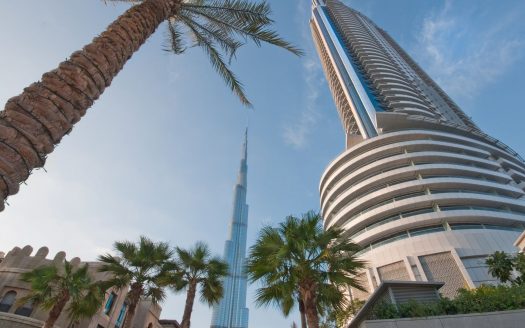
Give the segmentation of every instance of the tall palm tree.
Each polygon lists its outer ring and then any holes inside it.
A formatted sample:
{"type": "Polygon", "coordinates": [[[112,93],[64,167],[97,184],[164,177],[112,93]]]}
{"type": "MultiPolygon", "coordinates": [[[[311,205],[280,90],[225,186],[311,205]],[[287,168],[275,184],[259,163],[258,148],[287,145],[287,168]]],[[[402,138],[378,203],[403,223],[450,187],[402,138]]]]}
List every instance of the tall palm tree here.
{"type": "Polygon", "coordinates": [[[309,328],[319,328],[319,315],[328,305],[337,308],[343,308],[345,303],[344,290],[350,286],[362,289],[355,277],[359,270],[364,267],[364,263],[356,258],[355,254],[359,247],[355,244],[342,238],[342,230],[334,228],[323,231],[320,214],[308,212],[300,219],[290,216],[277,227],[266,226],[260,232],[256,243],[251,247],[247,267],[248,274],[251,282],[260,281],[264,287],[258,288],[256,302],[261,305],[275,303],[280,306],[293,300],[296,291],[303,303],[307,323],[309,328]],[[290,288],[290,284],[295,285],[294,289],[290,288]],[[288,296],[282,297],[287,292],[288,296]]]}
{"type": "Polygon", "coordinates": [[[18,192],[19,184],[27,179],[33,169],[42,167],[47,156],[80,119],[110,84],[127,61],[154,32],[161,23],[166,21],[169,34],[169,51],[179,55],[189,47],[199,46],[207,53],[212,65],[243,104],[250,105],[241,84],[227,63],[234,57],[239,47],[249,40],[260,46],[262,42],[278,46],[299,55],[301,51],[282,39],[271,29],[270,6],[264,1],[257,3],[250,0],[106,0],[130,2],[134,5],[116,20],[101,34],[81,50],[75,52],[55,69],[43,74],[41,80],[30,85],[19,95],[8,100],[4,110],[0,112],[0,208],[3,209],[3,202],[8,196],[18,192]]]}
{"type": "Polygon", "coordinates": [[[177,247],[175,264],[176,268],[170,280],[172,286],[175,291],[179,291],[186,290],[186,301],[182,320],[180,326],[182,328],[189,328],[194,302],[198,287],[200,287],[200,300],[210,306],[219,302],[223,295],[223,284],[222,280],[228,273],[228,264],[217,257],[212,257],[208,246],[202,242],[197,242],[193,248],[187,250],[177,247]]]}
{"type": "Polygon", "coordinates": [[[127,313],[124,321],[123,328],[130,328],[133,320],[137,306],[141,299],[147,298],[155,304],[165,299],[165,287],[164,282],[167,278],[172,267],[170,260],[173,253],[167,243],[156,243],[145,237],[141,236],[138,243],[126,241],[114,243],[114,249],[118,252],[117,256],[107,254],[99,256],[98,260],[103,263],[99,268],[99,272],[105,272],[110,274],[110,278],[102,283],[105,289],[112,287],[119,289],[129,288],[127,296],[127,313]]]}
{"type": "Polygon", "coordinates": [[[19,299],[18,304],[24,304],[31,303],[36,305],[47,311],[50,311],[48,317],[44,323],[43,328],[52,328],[63,311],[66,310],[71,320],[74,321],[93,316],[99,309],[103,300],[103,291],[99,285],[92,279],[88,271],[88,264],[78,267],[74,267],[70,262],[66,261],[58,265],[53,264],[36,268],[31,271],[25,272],[21,275],[21,280],[30,284],[31,290],[28,295],[19,299]]]}

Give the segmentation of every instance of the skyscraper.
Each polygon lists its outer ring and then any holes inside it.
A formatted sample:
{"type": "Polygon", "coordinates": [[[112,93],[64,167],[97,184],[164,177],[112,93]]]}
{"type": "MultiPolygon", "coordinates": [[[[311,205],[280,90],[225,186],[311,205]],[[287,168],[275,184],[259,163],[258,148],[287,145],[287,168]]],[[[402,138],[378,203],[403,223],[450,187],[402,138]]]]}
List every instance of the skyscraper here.
{"type": "Polygon", "coordinates": [[[244,269],[246,257],[247,225],[248,221],[248,206],[246,202],[247,184],[247,129],[245,132],[244,141],[241,152],[241,159],[237,182],[234,188],[234,196],[229,238],[225,243],[224,254],[224,260],[229,264],[229,274],[224,280],[224,296],[220,302],[213,309],[211,328],[248,328],[248,321],[249,311],[246,306],[247,277],[244,269]]]}
{"type": "Polygon", "coordinates": [[[525,227],[525,164],[522,158],[506,145],[482,132],[472,121],[387,33],[366,17],[337,0],[313,0],[311,25],[312,33],[346,136],[346,150],[328,165],[320,181],[321,210],[325,227],[338,226],[343,228],[346,236],[364,248],[359,254],[370,266],[359,277],[368,292],[351,291],[354,297],[364,299],[384,280],[402,280],[443,281],[446,285],[440,290],[447,296],[454,296],[458,288],[475,286],[495,281],[488,273],[484,262],[487,255],[499,250],[510,252],[515,251],[512,243],[525,227]]]}

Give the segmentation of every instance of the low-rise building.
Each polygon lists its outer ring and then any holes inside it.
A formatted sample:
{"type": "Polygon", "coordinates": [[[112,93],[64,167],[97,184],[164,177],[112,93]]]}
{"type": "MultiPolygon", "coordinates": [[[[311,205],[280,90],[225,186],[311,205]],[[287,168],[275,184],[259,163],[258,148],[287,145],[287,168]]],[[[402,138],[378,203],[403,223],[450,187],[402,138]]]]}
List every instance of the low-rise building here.
{"type": "MultiPolygon", "coordinates": [[[[66,252],[59,252],[52,258],[47,258],[49,251],[47,247],[42,247],[32,256],[33,249],[30,245],[23,248],[15,247],[6,254],[0,251],[0,328],[18,328],[41,327],[48,316],[48,312],[36,307],[31,304],[17,305],[16,301],[30,292],[29,284],[20,280],[21,274],[41,266],[64,262],[66,258],[66,252]]],[[[127,305],[126,301],[127,289],[109,289],[106,293],[104,301],[101,305],[99,310],[93,317],[77,322],[71,322],[64,310],[56,323],[56,328],[121,328],[126,315],[127,305]]],[[[161,307],[145,300],[138,305],[132,327],[137,328],[164,328],[159,322],[161,307]]],[[[82,262],[78,257],[70,260],[71,265],[77,266],[88,263],[90,272],[95,280],[104,280],[108,274],[98,272],[101,262],[82,262]]]]}

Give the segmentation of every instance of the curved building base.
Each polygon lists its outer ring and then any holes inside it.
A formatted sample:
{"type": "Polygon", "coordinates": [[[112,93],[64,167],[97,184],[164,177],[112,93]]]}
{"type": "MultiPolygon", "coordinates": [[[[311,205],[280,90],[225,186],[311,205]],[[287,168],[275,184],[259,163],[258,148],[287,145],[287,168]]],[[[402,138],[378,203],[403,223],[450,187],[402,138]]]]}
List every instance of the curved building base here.
{"type": "MultiPolygon", "coordinates": [[[[430,125],[425,129],[389,131],[386,125],[382,135],[363,141],[348,149],[329,165],[322,177],[320,186],[322,211],[325,227],[338,226],[344,229],[344,235],[364,248],[359,255],[368,262],[370,268],[359,277],[370,293],[383,280],[405,280],[442,281],[446,283],[441,290],[446,296],[454,297],[458,289],[496,281],[486,272],[485,258],[496,251],[515,252],[513,243],[525,227],[525,163],[492,140],[466,131],[430,125]]],[[[368,294],[354,290],[353,297],[365,299],[368,294]]],[[[398,115],[399,122],[405,120],[410,124],[410,117],[398,115]]]]}

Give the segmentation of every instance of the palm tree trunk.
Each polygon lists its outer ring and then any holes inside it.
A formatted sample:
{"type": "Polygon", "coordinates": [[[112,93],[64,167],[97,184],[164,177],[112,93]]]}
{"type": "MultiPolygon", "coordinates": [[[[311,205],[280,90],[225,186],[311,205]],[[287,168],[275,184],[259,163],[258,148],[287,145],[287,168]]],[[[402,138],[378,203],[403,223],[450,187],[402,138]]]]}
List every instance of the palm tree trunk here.
{"type": "Polygon", "coordinates": [[[315,283],[306,283],[302,286],[300,286],[299,290],[303,301],[308,328],[319,328],[319,318],[317,310],[316,291],[316,287],[315,283]]]}
{"type": "Polygon", "coordinates": [[[301,328],[307,328],[305,312],[304,304],[300,297],[299,297],[298,301],[299,305],[299,309],[301,322],[301,328]]]}
{"type": "Polygon", "coordinates": [[[89,44],[79,51],[74,52],[69,59],[59,64],[57,68],[44,74],[40,81],[32,84],[19,95],[8,100],[4,110],[0,112],[0,212],[4,207],[4,199],[18,192],[19,184],[27,179],[33,169],[43,166],[47,155],[52,152],[63,136],[70,132],[74,124],[79,121],[89,107],[98,99],[127,61],[140,47],[162,22],[179,8],[181,0],[147,0],[129,9],[89,44]]]}
{"type": "Polygon", "coordinates": [[[128,292],[127,298],[129,302],[127,309],[127,311],[122,328],[131,328],[132,323],[135,315],[137,305],[139,302],[142,295],[143,287],[139,284],[133,284],[130,289],[129,294],[128,292]]]}
{"type": "Polygon", "coordinates": [[[131,328],[131,327],[134,317],[136,310],[137,303],[135,303],[131,302],[128,306],[126,316],[125,314],[125,319],[122,328],[131,328]]]}
{"type": "Polygon", "coordinates": [[[190,282],[188,288],[187,295],[183,317],[180,327],[183,328],[190,328],[190,322],[196,291],[197,283],[195,282],[190,282]]]}
{"type": "Polygon", "coordinates": [[[43,328],[53,328],[54,325],[58,319],[64,308],[69,300],[69,293],[65,292],[66,293],[63,293],[62,297],[59,302],[56,303],[51,310],[48,316],[48,317],[44,323],[43,328]]]}

